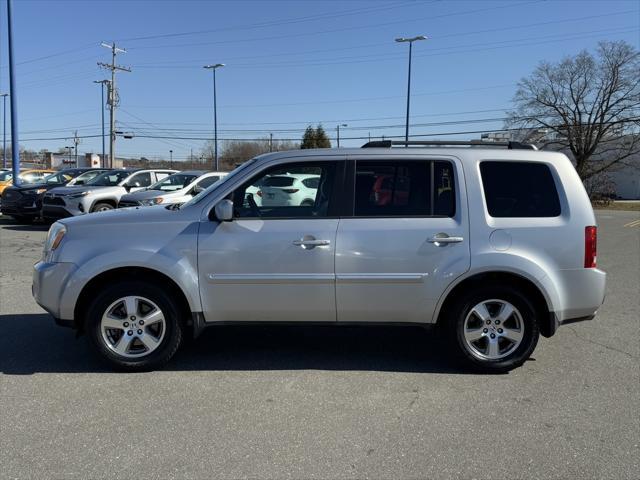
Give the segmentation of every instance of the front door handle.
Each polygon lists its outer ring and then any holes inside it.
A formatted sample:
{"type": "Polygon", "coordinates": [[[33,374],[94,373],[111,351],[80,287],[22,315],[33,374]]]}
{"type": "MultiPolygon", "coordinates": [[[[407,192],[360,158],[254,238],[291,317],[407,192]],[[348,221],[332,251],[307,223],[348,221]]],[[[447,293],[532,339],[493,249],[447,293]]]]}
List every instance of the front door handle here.
{"type": "Polygon", "coordinates": [[[437,246],[446,246],[447,244],[463,242],[464,238],[459,236],[450,236],[447,234],[442,232],[435,235],[427,241],[437,246]]]}
{"type": "Polygon", "coordinates": [[[302,239],[293,241],[293,245],[302,247],[304,249],[312,249],[318,246],[327,246],[331,244],[330,240],[326,240],[318,239],[310,235],[305,235],[302,239]]]}

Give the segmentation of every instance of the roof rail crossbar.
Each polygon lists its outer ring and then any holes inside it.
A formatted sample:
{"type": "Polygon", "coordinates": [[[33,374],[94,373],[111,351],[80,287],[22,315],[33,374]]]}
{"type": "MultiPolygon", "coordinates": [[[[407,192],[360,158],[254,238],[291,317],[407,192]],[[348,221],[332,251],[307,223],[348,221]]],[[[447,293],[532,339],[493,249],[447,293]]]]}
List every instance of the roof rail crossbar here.
{"type": "Polygon", "coordinates": [[[496,141],[484,141],[480,140],[460,141],[441,141],[413,140],[409,141],[399,140],[382,140],[380,141],[371,141],[363,145],[362,148],[391,148],[394,146],[403,146],[407,147],[412,146],[472,146],[495,147],[505,147],[509,149],[537,150],[534,144],[526,144],[521,142],[511,141],[502,142],[496,141]]]}

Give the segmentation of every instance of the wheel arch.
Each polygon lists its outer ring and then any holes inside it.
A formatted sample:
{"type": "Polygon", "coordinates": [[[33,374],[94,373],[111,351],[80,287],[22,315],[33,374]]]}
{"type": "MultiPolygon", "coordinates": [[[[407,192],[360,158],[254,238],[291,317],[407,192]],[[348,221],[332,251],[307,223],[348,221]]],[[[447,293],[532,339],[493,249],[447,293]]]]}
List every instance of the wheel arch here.
{"type": "Polygon", "coordinates": [[[520,273],[508,271],[483,271],[466,276],[450,286],[440,299],[433,316],[437,325],[446,322],[446,316],[453,302],[464,292],[480,286],[504,284],[513,286],[523,291],[532,302],[536,310],[541,334],[546,337],[550,337],[555,333],[557,326],[552,300],[549,295],[540,283],[520,273]]]}
{"type": "Polygon", "coordinates": [[[100,288],[104,286],[120,280],[142,280],[162,286],[172,298],[176,300],[182,313],[182,317],[186,325],[190,325],[192,322],[191,308],[187,297],[181,288],[172,278],[157,270],[144,267],[120,267],[104,271],[95,276],[84,285],[79,294],[75,305],[73,319],[75,328],[79,331],[83,331],[85,318],[85,313],[92,299],[100,288]]]}
{"type": "Polygon", "coordinates": [[[116,207],[117,209],[117,199],[113,198],[106,198],[102,199],[98,199],[93,201],[90,208],[88,213],[93,212],[93,210],[97,204],[102,203],[106,203],[113,206],[115,210],[116,207]]]}

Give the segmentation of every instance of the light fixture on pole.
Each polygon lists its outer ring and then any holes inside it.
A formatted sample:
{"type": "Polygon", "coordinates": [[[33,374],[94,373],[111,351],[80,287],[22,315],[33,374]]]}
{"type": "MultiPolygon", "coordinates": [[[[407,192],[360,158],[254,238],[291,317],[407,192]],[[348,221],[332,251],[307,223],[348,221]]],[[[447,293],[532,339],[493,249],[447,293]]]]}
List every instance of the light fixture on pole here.
{"type": "Polygon", "coordinates": [[[7,93],[2,93],[0,95],[3,99],[3,168],[7,168],[6,161],[6,99],[8,95],[7,93]]]}
{"type": "Polygon", "coordinates": [[[405,132],[405,141],[409,142],[408,141],[409,137],[409,123],[410,101],[411,70],[412,50],[412,46],[413,42],[423,40],[427,40],[427,37],[423,35],[419,35],[411,38],[403,38],[405,37],[396,38],[395,41],[399,43],[409,43],[409,53],[408,72],[407,95],[406,119],[405,132]]]}
{"type": "Polygon", "coordinates": [[[101,84],[101,111],[102,133],[102,149],[101,166],[106,168],[107,162],[105,156],[105,121],[104,114],[105,106],[104,95],[104,91],[105,85],[110,83],[111,80],[105,79],[100,81],[95,81],[92,83],[101,84]]]}
{"type": "Polygon", "coordinates": [[[214,113],[214,171],[219,171],[218,164],[218,153],[217,130],[217,109],[216,86],[216,71],[217,69],[225,66],[225,64],[220,63],[216,64],[205,65],[203,68],[212,70],[213,74],[213,95],[214,103],[213,101],[214,113]]]}
{"type": "Polygon", "coordinates": [[[340,127],[346,127],[349,125],[345,124],[338,124],[337,127],[337,148],[340,148],[340,127]]]}

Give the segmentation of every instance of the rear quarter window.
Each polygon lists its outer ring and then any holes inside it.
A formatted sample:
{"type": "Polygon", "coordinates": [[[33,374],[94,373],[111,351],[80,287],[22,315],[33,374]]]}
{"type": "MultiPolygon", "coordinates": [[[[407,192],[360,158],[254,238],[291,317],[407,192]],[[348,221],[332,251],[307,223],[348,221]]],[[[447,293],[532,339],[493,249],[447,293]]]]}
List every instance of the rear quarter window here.
{"type": "Polygon", "coordinates": [[[561,213],[560,201],[552,173],[548,165],[542,163],[524,162],[483,161],[480,165],[480,170],[487,207],[490,217],[558,217],[561,213]]]}

